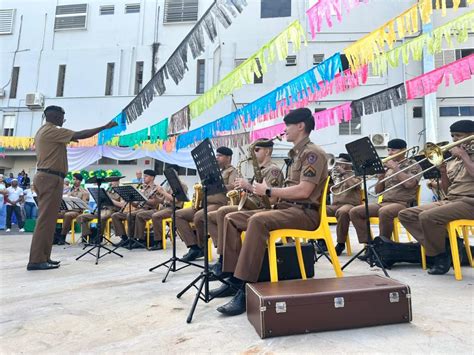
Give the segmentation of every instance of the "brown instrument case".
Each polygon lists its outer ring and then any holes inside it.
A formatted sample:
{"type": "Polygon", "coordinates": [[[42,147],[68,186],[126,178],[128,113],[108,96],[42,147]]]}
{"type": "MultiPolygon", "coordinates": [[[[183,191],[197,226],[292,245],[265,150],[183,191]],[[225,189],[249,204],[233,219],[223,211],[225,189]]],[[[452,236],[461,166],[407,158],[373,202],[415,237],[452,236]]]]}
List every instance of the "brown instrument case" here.
{"type": "Polygon", "coordinates": [[[392,279],[376,275],[321,279],[291,280],[272,283],[268,282],[250,284],[246,285],[247,316],[249,321],[255,328],[261,338],[313,332],[354,328],[379,325],[408,322],[412,321],[411,295],[409,286],[392,279]]]}

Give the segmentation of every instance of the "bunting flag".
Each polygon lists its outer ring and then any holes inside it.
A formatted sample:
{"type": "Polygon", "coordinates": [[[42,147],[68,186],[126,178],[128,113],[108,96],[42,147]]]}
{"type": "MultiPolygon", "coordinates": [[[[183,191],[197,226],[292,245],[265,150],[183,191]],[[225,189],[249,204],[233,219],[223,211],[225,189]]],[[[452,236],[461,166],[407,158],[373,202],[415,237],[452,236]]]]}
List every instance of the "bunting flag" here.
{"type": "Polygon", "coordinates": [[[407,98],[405,90],[405,86],[403,83],[395,86],[352,102],[351,106],[352,110],[352,117],[360,117],[364,115],[367,115],[391,109],[393,107],[399,106],[406,103],[407,98]]]}
{"type": "Polygon", "coordinates": [[[139,131],[133,133],[120,136],[119,137],[119,146],[128,147],[133,147],[141,144],[149,139],[148,134],[148,128],[146,128],[139,131]]]}
{"type": "Polygon", "coordinates": [[[168,129],[168,134],[175,134],[183,130],[188,130],[190,125],[190,113],[189,106],[186,106],[180,110],[172,115],[169,122],[168,129]]]}
{"type": "Polygon", "coordinates": [[[0,136],[0,147],[5,148],[3,149],[26,150],[33,150],[34,148],[34,138],[32,137],[28,137],[8,136],[0,136]]]}
{"type": "Polygon", "coordinates": [[[343,122],[348,122],[352,119],[352,115],[351,104],[350,102],[331,108],[326,109],[322,111],[316,112],[313,115],[315,122],[315,126],[316,130],[342,123],[343,122]]]}
{"type": "Polygon", "coordinates": [[[114,127],[103,131],[99,132],[98,137],[98,143],[99,145],[103,145],[110,141],[113,137],[126,130],[126,121],[125,114],[122,110],[113,120],[113,121],[117,122],[117,126],[114,127]]]}
{"type": "Polygon", "coordinates": [[[193,59],[195,59],[204,52],[205,47],[204,32],[213,43],[217,35],[217,20],[226,28],[230,26],[232,22],[232,16],[235,17],[243,11],[243,7],[247,5],[246,0],[216,0],[203,15],[171,55],[165,63],[154,75],[138,94],[124,109],[128,123],[135,121],[151,103],[155,95],[161,95],[166,91],[165,80],[171,78],[176,85],[183,79],[185,72],[189,70],[187,65],[188,61],[188,48],[191,52],[193,59]]]}
{"type": "Polygon", "coordinates": [[[294,54],[300,49],[302,39],[306,46],[305,30],[297,19],[289,25],[286,29],[263,46],[255,53],[233,70],[214,86],[199,97],[190,103],[190,110],[191,118],[196,118],[226,96],[235,90],[240,88],[245,84],[253,83],[254,76],[260,77],[267,72],[267,65],[271,64],[278,58],[280,61],[285,60],[289,52],[289,43],[291,43],[294,54]]]}
{"type": "Polygon", "coordinates": [[[320,0],[306,11],[311,32],[313,40],[315,37],[317,32],[321,31],[322,24],[325,19],[327,26],[331,28],[333,24],[332,22],[332,18],[333,12],[336,16],[336,18],[340,23],[342,20],[342,15],[340,9],[344,8],[348,14],[353,8],[363,3],[367,3],[368,0],[320,0]]]}
{"type": "Polygon", "coordinates": [[[258,139],[265,138],[270,138],[279,135],[284,132],[286,127],[285,123],[280,123],[276,125],[274,125],[260,129],[254,130],[250,133],[250,141],[252,142],[258,139]]]}
{"type": "Polygon", "coordinates": [[[445,39],[449,47],[452,47],[452,36],[456,36],[458,44],[467,41],[469,32],[473,31],[474,27],[474,10],[473,10],[437,28],[430,32],[425,33],[389,51],[376,56],[372,62],[372,70],[374,75],[381,75],[387,72],[389,64],[393,68],[398,67],[401,55],[404,64],[408,64],[410,53],[413,60],[420,61],[422,58],[423,50],[425,47],[430,54],[440,53],[442,50],[442,40],[445,39]]]}
{"type": "Polygon", "coordinates": [[[72,142],[67,145],[70,147],[93,147],[99,145],[98,140],[98,135],[95,135],[95,136],[88,138],[79,140],[78,142],[72,142]]]}
{"type": "MultiPolygon", "coordinates": [[[[211,138],[211,141],[216,148],[221,146],[232,147],[241,147],[249,144],[250,142],[249,134],[248,132],[245,132],[241,133],[233,134],[211,138]]],[[[201,142],[195,142],[197,143],[193,145],[196,145],[201,142]]]]}
{"type": "Polygon", "coordinates": [[[150,141],[153,143],[157,142],[158,140],[163,141],[167,140],[168,136],[168,118],[167,118],[150,127],[150,141]]]}
{"type": "Polygon", "coordinates": [[[455,85],[456,85],[466,80],[469,80],[474,73],[474,54],[470,55],[436,69],[419,76],[406,82],[407,99],[412,99],[424,96],[437,91],[439,86],[445,79],[445,87],[449,86],[450,82],[449,77],[451,74],[455,85]]]}

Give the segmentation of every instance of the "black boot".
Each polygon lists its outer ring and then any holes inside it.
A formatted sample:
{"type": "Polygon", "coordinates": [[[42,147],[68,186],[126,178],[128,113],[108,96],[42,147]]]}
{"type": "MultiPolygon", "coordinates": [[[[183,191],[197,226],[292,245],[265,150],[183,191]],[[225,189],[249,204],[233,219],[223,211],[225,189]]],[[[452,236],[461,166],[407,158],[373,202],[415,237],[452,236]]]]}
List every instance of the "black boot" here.
{"type": "Polygon", "coordinates": [[[130,242],[129,238],[125,235],[121,236],[121,241],[116,245],[119,247],[128,247],[128,246],[130,242]]]}
{"type": "Polygon", "coordinates": [[[204,256],[203,250],[196,245],[192,245],[194,246],[191,246],[187,254],[184,255],[181,259],[184,261],[193,261],[204,256]]]}
{"type": "Polygon", "coordinates": [[[450,256],[451,255],[446,252],[434,256],[433,259],[433,264],[430,269],[429,268],[428,274],[433,275],[441,275],[446,274],[449,270],[451,266],[451,260],[450,256]]]}
{"type": "Polygon", "coordinates": [[[66,235],[60,235],[58,238],[57,245],[65,245],[66,243],[66,235]]]}
{"type": "Polygon", "coordinates": [[[345,249],[345,243],[337,243],[337,246],[336,244],[335,249],[337,256],[340,256],[345,249]]]}
{"type": "Polygon", "coordinates": [[[235,296],[242,285],[242,283],[238,280],[232,277],[228,280],[226,281],[230,284],[223,284],[219,287],[215,289],[209,291],[209,295],[213,298],[222,298],[231,296],[235,296]]]}
{"type": "Polygon", "coordinates": [[[230,316],[240,315],[246,311],[246,298],[244,289],[245,285],[243,285],[243,286],[231,300],[226,304],[217,308],[218,309],[216,310],[225,315],[230,316]]]}

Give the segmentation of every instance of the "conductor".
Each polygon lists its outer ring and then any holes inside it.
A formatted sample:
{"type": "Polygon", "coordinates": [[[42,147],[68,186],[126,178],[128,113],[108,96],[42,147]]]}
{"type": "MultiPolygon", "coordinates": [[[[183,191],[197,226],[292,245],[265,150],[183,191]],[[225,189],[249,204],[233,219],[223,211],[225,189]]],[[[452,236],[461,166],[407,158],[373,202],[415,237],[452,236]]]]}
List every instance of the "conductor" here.
{"type": "Polygon", "coordinates": [[[60,206],[63,190],[63,181],[68,170],[66,145],[70,142],[91,137],[104,130],[114,127],[118,123],[111,121],[103,126],[76,132],[68,129],[62,128],[65,112],[61,106],[48,106],[44,111],[45,122],[39,129],[35,137],[35,143],[37,159],[37,172],[34,178],[34,184],[37,190],[38,204],[38,217],[31,244],[29,262],[26,270],[46,270],[58,268],[60,262],[50,258],[56,222],[57,212],[60,206]]]}

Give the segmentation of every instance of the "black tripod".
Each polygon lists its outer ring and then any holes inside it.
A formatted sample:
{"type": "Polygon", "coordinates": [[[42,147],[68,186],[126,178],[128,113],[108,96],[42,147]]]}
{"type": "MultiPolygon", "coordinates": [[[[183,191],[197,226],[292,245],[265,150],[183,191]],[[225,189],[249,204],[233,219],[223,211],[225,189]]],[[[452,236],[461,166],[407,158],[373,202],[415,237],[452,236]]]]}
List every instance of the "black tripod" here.
{"type": "Polygon", "coordinates": [[[172,226],[171,230],[172,242],[172,257],[168,260],[149,269],[150,272],[162,266],[164,266],[168,268],[164,278],[163,277],[162,282],[165,282],[170,272],[176,272],[187,267],[191,265],[202,268],[204,266],[183,260],[176,256],[176,201],[184,202],[189,200],[188,199],[183,189],[175,170],[171,168],[167,168],[164,173],[172,190],[173,201],[172,202],[172,226]],[[180,262],[186,264],[186,265],[176,268],[176,262],[180,262]]]}
{"type": "MultiPolygon", "coordinates": [[[[112,178],[92,178],[86,181],[89,183],[97,183],[97,197],[89,188],[89,190],[97,203],[97,237],[94,241],[92,247],[75,259],[78,260],[87,254],[95,256],[96,260],[95,264],[97,265],[99,259],[107,255],[112,253],[120,257],[124,256],[115,251],[118,247],[111,249],[102,244],[103,238],[101,224],[101,208],[105,199],[107,205],[113,205],[105,191],[100,187],[103,182],[117,181],[118,177],[112,178]],[[103,248],[108,252],[101,255],[101,250],[103,248]],[[91,251],[96,250],[95,254],[91,251]]],[[[84,249],[87,247],[85,245],[84,249]]]]}
{"type": "Polygon", "coordinates": [[[368,253],[367,261],[372,268],[375,265],[380,265],[386,277],[390,277],[389,276],[380,257],[375,248],[370,231],[370,220],[368,203],[367,182],[367,175],[381,174],[385,172],[384,168],[372,143],[368,137],[365,137],[350,143],[346,144],[346,148],[351,158],[353,166],[356,176],[362,176],[363,180],[365,212],[366,216],[367,238],[367,242],[366,246],[349,260],[342,268],[342,271],[355,260],[358,256],[364,252],[368,253]]]}
{"type": "Polygon", "coordinates": [[[197,292],[187,319],[187,323],[191,323],[198,300],[200,299],[208,304],[213,298],[209,296],[209,281],[216,279],[229,286],[234,287],[226,281],[209,270],[208,249],[208,238],[207,201],[208,195],[220,193],[224,193],[226,190],[212,147],[210,140],[207,138],[191,152],[201,179],[203,194],[204,228],[204,269],[198,277],[197,277],[177,295],[178,299],[192,287],[196,288],[197,292]],[[200,282],[198,287],[198,282],[200,282]]]}

